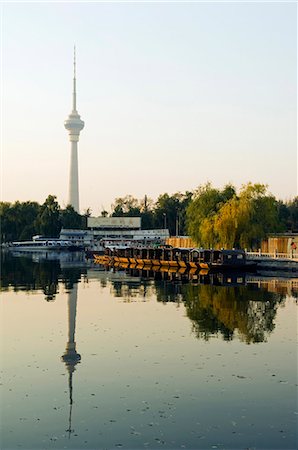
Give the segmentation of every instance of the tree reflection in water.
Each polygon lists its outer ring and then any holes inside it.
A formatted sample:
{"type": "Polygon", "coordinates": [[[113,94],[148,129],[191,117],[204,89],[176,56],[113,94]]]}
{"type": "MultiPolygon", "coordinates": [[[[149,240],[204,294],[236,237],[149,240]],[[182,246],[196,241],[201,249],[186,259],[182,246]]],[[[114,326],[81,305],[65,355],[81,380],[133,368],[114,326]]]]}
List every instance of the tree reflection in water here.
{"type": "Polygon", "coordinates": [[[285,295],[269,292],[262,289],[256,290],[248,286],[231,287],[227,286],[197,285],[184,285],[183,292],[187,314],[191,320],[193,325],[193,330],[199,338],[208,340],[212,334],[221,333],[226,341],[232,339],[237,330],[241,340],[250,343],[263,342],[274,329],[274,321],[278,307],[284,303],[285,299],[285,295]]]}
{"type": "Polygon", "coordinates": [[[98,281],[102,287],[109,288],[112,296],[122,298],[125,302],[145,300],[154,297],[160,302],[174,302],[185,306],[187,315],[192,323],[193,331],[198,338],[208,340],[213,334],[221,334],[224,340],[232,340],[236,332],[240,339],[247,343],[264,342],[275,327],[274,322],[278,307],[284,304],[287,295],[297,296],[297,290],[291,290],[294,283],[269,279],[259,279],[255,276],[242,274],[202,274],[204,275],[165,273],[136,270],[122,270],[91,268],[74,266],[62,269],[59,260],[50,261],[44,260],[37,262],[27,257],[14,257],[9,254],[3,256],[1,276],[2,284],[1,289],[6,290],[12,287],[15,291],[22,290],[30,291],[35,290],[42,290],[47,301],[55,300],[61,281],[69,291],[84,276],[87,280],[89,275],[98,281]]]}
{"type": "Polygon", "coordinates": [[[147,273],[147,279],[141,271],[129,273],[126,281],[125,277],[115,279],[111,278],[111,291],[115,297],[121,297],[126,301],[130,301],[137,296],[151,296],[153,292],[159,302],[173,302],[177,304],[184,303],[188,317],[192,322],[193,331],[199,339],[208,340],[212,335],[221,333],[224,340],[232,340],[235,334],[238,334],[240,339],[248,344],[266,341],[267,338],[274,329],[274,321],[278,307],[285,303],[287,290],[277,283],[273,292],[271,283],[266,283],[260,288],[253,284],[245,284],[245,274],[215,274],[199,276],[191,283],[184,279],[174,283],[172,277],[164,277],[164,279],[158,279],[147,273]],[[137,277],[137,273],[139,273],[139,281],[137,277]],[[134,281],[132,275],[136,276],[134,281]]]}
{"type": "Polygon", "coordinates": [[[12,287],[15,292],[20,291],[27,291],[40,290],[44,293],[46,301],[54,301],[55,297],[59,290],[59,282],[64,282],[66,289],[71,289],[74,283],[78,282],[85,271],[80,268],[61,269],[60,261],[58,259],[54,260],[41,259],[36,261],[30,256],[23,256],[15,257],[10,253],[3,253],[1,260],[1,290],[7,290],[12,287]]]}

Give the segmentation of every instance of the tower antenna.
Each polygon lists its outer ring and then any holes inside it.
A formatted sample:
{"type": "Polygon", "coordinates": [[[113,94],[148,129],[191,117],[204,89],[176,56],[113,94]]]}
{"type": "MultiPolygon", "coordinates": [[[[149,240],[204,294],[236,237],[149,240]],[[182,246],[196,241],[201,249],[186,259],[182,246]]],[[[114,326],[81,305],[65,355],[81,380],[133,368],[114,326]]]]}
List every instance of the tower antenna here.
{"type": "Polygon", "coordinates": [[[73,67],[74,71],[73,78],[73,112],[76,112],[76,48],[74,45],[74,56],[73,67]]]}

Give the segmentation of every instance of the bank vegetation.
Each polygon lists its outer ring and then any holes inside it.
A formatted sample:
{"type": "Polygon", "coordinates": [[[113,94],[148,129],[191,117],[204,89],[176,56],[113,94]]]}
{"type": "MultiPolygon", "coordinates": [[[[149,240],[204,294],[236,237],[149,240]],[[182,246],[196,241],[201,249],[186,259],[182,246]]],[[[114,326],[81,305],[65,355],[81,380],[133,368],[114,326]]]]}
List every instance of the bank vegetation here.
{"type": "MultiPolygon", "coordinates": [[[[259,247],[261,240],[265,238],[271,233],[298,232],[298,196],[287,202],[279,200],[269,192],[266,185],[249,183],[242,186],[238,192],[232,184],[228,184],[222,189],[215,188],[210,182],[199,186],[195,191],[178,192],[172,195],[165,193],[159,196],[156,202],[148,198],[138,199],[129,194],[124,197],[117,198],[111,208],[110,214],[103,209],[101,216],[123,217],[128,216],[141,217],[143,229],[168,228],[171,236],[180,235],[190,235],[197,245],[208,248],[242,248],[255,249],[259,247]]],[[[89,207],[81,216],[69,204],[65,209],[61,208],[54,195],[49,195],[43,204],[32,201],[11,203],[7,202],[0,202],[1,242],[31,239],[33,235],[39,234],[50,237],[55,237],[59,235],[61,228],[83,229],[87,227],[87,218],[92,214],[89,207]]]]}

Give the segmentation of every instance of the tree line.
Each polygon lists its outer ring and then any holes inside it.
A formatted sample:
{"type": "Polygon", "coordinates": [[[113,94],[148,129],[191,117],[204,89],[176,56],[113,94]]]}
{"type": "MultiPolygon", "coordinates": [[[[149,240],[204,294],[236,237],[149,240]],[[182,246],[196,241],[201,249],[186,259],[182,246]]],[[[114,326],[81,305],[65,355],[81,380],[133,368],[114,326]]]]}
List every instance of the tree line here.
{"type": "Polygon", "coordinates": [[[72,206],[68,205],[65,209],[61,209],[55,195],[49,195],[41,206],[38,202],[31,201],[21,202],[17,201],[14,203],[4,202],[0,202],[0,214],[1,236],[1,241],[6,242],[31,239],[35,235],[42,235],[46,237],[58,237],[60,233],[61,228],[86,228],[86,215],[81,215],[76,212],[72,206]]]}
{"type": "MultiPolygon", "coordinates": [[[[190,235],[198,246],[218,248],[259,248],[261,240],[271,233],[291,231],[298,232],[298,197],[286,202],[277,199],[269,193],[266,185],[249,183],[242,186],[238,192],[232,184],[228,184],[222,189],[215,188],[210,182],[199,186],[195,191],[178,192],[172,195],[165,193],[159,196],[156,202],[146,196],[142,199],[137,199],[130,195],[116,199],[111,208],[111,214],[103,210],[100,215],[116,217],[135,216],[141,217],[142,229],[168,228],[171,236],[180,235],[190,235]]],[[[42,205],[32,201],[11,203],[7,202],[0,202],[1,238],[2,242],[9,241],[31,239],[33,235],[38,234],[49,237],[55,237],[59,235],[61,228],[85,229],[87,225],[87,217],[91,215],[90,207],[83,215],[78,214],[69,204],[64,210],[59,205],[54,195],[49,195],[42,205]]]]}

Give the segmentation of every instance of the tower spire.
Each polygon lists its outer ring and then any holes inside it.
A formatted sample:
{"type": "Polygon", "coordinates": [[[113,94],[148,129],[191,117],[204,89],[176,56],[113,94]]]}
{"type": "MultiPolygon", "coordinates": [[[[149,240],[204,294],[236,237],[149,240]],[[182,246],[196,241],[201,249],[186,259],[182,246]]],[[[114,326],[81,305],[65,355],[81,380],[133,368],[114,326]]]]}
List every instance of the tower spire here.
{"type": "Polygon", "coordinates": [[[73,83],[73,112],[76,112],[76,48],[74,45],[74,59],[73,64],[74,68],[73,83]]]}

